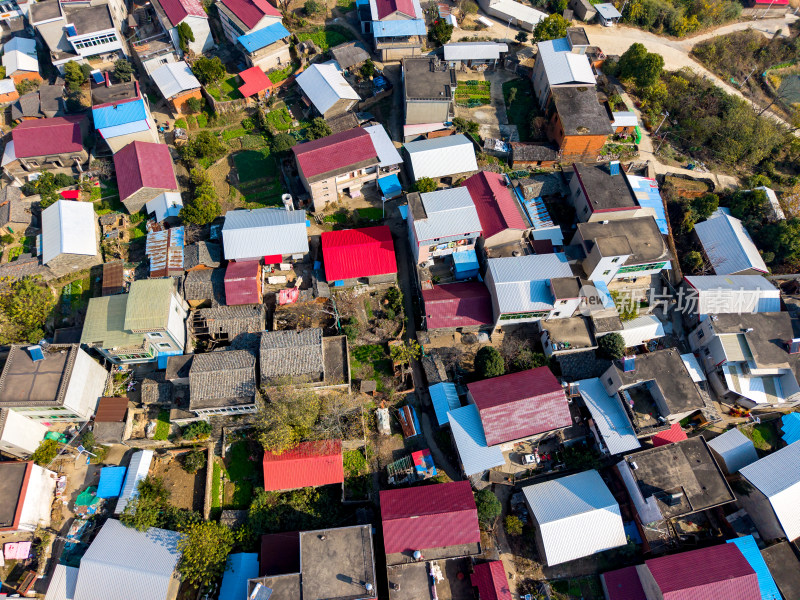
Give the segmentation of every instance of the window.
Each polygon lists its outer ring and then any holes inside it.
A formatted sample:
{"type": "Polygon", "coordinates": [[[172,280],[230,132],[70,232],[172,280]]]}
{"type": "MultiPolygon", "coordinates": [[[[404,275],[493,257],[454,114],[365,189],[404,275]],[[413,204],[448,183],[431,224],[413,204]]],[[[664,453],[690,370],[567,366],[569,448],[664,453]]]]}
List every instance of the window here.
{"type": "Polygon", "coordinates": [[[639,265],[625,266],[621,267],[619,271],[620,274],[632,272],[636,272],[654,270],[659,269],[657,270],[663,269],[667,262],[660,262],[658,263],[652,263],[639,265]]]}
{"type": "Polygon", "coordinates": [[[588,205],[585,205],[583,209],[582,213],[585,214],[587,213],[589,209],[588,210],[588,205]]]}
{"type": "Polygon", "coordinates": [[[604,276],[606,276],[610,274],[610,270],[605,270],[603,273],[604,276]]]}
{"type": "Polygon", "coordinates": [[[163,334],[158,332],[152,332],[148,334],[151,338],[163,338],[163,334]]]}
{"type": "Polygon", "coordinates": [[[620,257],[616,257],[614,258],[613,258],[611,262],[613,263],[617,263],[620,259],[620,257]]]}
{"type": "Polygon", "coordinates": [[[697,330],[697,335],[698,339],[702,339],[704,336],[704,330],[701,328],[697,330]]]}
{"type": "Polygon", "coordinates": [[[171,349],[172,347],[172,345],[168,342],[160,342],[162,343],[158,343],[159,350],[160,349],[171,349]]]}
{"type": "Polygon", "coordinates": [[[609,377],[607,380],[607,381],[609,385],[613,385],[613,379],[609,377]]]}

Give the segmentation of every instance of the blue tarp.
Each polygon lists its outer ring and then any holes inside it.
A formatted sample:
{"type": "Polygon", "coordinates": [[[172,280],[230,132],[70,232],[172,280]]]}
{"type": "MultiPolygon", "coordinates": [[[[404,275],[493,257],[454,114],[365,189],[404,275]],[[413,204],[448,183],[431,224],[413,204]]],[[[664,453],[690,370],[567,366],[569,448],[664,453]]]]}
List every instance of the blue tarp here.
{"type": "Polygon", "coordinates": [[[276,23],[264,28],[238,37],[237,39],[246,51],[251,53],[268,46],[291,35],[282,23],[276,23]]]}
{"type": "Polygon", "coordinates": [[[781,600],[782,597],[772,576],[766,564],[755,540],[752,535],[749,535],[730,540],[726,543],[731,543],[736,545],[755,572],[757,576],[762,600],[781,600]]]}
{"type": "Polygon", "coordinates": [[[387,37],[424,36],[427,34],[425,23],[422,19],[415,19],[411,20],[372,21],[373,30],[373,34],[375,38],[387,37]]]}
{"type": "Polygon", "coordinates": [[[479,274],[479,265],[476,253],[474,249],[456,252],[452,255],[454,266],[454,275],[457,280],[462,280],[474,277],[479,274]]]}
{"type": "Polygon", "coordinates": [[[661,233],[665,235],[669,235],[669,230],[663,201],[660,195],[657,182],[655,180],[643,177],[629,175],[628,180],[631,186],[633,192],[640,206],[647,208],[652,208],[655,212],[655,219],[661,233]]]}
{"type": "Polygon", "coordinates": [[[800,413],[790,413],[782,417],[782,424],[781,428],[783,440],[788,444],[791,444],[800,440],[800,413]]]}
{"type": "Polygon", "coordinates": [[[379,186],[382,193],[387,199],[392,199],[402,194],[402,187],[399,181],[397,174],[391,174],[377,180],[379,186]]]}
{"type": "Polygon", "coordinates": [[[116,467],[105,467],[101,469],[100,478],[97,489],[97,497],[102,498],[116,498],[120,496],[127,468],[118,466],[116,467]]]}
{"type": "Polygon", "coordinates": [[[245,600],[247,597],[248,580],[257,578],[259,574],[259,567],[258,554],[254,553],[238,553],[229,555],[220,589],[219,596],[219,600],[245,600]]]}

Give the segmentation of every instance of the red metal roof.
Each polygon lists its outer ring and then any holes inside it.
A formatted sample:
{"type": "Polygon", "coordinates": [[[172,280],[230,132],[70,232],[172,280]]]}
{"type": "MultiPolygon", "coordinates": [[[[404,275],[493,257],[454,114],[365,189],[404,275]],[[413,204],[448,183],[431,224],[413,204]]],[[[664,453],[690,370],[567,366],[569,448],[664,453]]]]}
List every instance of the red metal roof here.
{"type": "Polygon", "coordinates": [[[160,3],[172,25],[176,27],[188,16],[195,16],[203,18],[208,18],[199,0],[159,0],[160,3]]]}
{"type": "Polygon", "coordinates": [[[78,200],[80,196],[80,190],[64,190],[60,192],[61,197],[68,200],[78,200]]]}
{"type": "Polygon", "coordinates": [[[761,596],[756,573],[735,544],[721,544],[716,546],[648,560],[645,562],[665,600],[760,600],[761,596]]]}
{"type": "Polygon", "coordinates": [[[103,397],[99,399],[95,416],[95,422],[124,422],[128,407],[128,397],[103,397]]]}
{"type": "Polygon", "coordinates": [[[243,262],[229,262],[227,266],[224,279],[226,305],[260,304],[262,300],[260,282],[260,266],[258,261],[245,261],[243,262]]]}
{"type": "Polygon", "coordinates": [[[157,143],[134,141],[123,148],[113,156],[120,197],[123,201],[144,187],[172,191],[177,191],[178,187],[173,167],[173,160],[166,145],[157,143]]]}
{"type": "Polygon", "coordinates": [[[662,446],[688,439],[687,435],[681,428],[680,424],[677,423],[672,425],[670,429],[665,431],[660,432],[652,437],[651,439],[655,447],[662,446]]]}
{"type": "Polygon", "coordinates": [[[569,426],[572,422],[567,399],[561,385],[547,366],[519,372],[468,384],[468,389],[478,409],[488,445],[494,445],[569,426]]]}
{"type": "Polygon", "coordinates": [[[377,160],[377,153],[368,132],[361,128],[356,128],[301,144],[292,148],[303,174],[307,178],[344,169],[360,162],[374,158],[377,160]]]}
{"type": "Polygon", "coordinates": [[[470,483],[466,481],[458,481],[427,486],[384,491],[380,492],[381,515],[383,527],[385,554],[444,547],[481,542],[475,502],[470,483]]]}
{"type": "Polygon", "coordinates": [[[377,0],[376,4],[378,15],[378,19],[382,19],[398,11],[412,17],[417,17],[421,16],[416,14],[412,0],[377,0]]]}
{"type": "Polygon", "coordinates": [[[266,451],[263,460],[264,487],[266,491],[279,491],[341,483],[344,481],[344,476],[341,440],[325,440],[299,443],[295,448],[278,455],[266,451]]]}
{"type": "Polygon", "coordinates": [[[80,124],[86,116],[68,115],[69,116],[23,121],[12,130],[12,139],[14,143],[14,151],[17,158],[22,158],[78,152],[83,149],[83,144],[80,124]]]}
{"type": "Polygon", "coordinates": [[[269,15],[278,17],[282,16],[279,10],[274,6],[265,0],[222,0],[223,4],[249,28],[254,28],[263,17],[269,15]]]}
{"type": "Polygon", "coordinates": [[[387,225],[365,228],[325,232],[321,233],[321,240],[326,277],[329,282],[343,280],[397,273],[397,267],[391,231],[387,225]]]}
{"type": "Polygon", "coordinates": [[[504,177],[497,173],[482,171],[464,181],[461,185],[468,189],[477,210],[485,238],[489,238],[498,233],[510,229],[519,229],[523,230],[528,228],[522,216],[510,189],[506,187],[504,177]]]}
{"type": "Polygon", "coordinates": [[[607,600],[647,600],[636,567],[630,566],[603,574],[602,576],[605,582],[605,588],[607,591],[607,600]]]}
{"type": "Polygon", "coordinates": [[[489,291],[482,282],[460,282],[443,285],[434,285],[431,289],[422,291],[427,327],[430,329],[487,325],[493,323],[491,299],[489,291]]]}
{"type": "Polygon", "coordinates": [[[497,560],[486,563],[475,565],[471,578],[472,585],[478,589],[480,600],[512,600],[513,597],[509,588],[507,577],[502,561],[497,560]]]}
{"type": "Polygon", "coordinates": [[[244,84],[238,88],[240,92],[245,98],[271,88],[273,84],[265,72],[258,67],[255,66],[238,73],[244,84]]]}

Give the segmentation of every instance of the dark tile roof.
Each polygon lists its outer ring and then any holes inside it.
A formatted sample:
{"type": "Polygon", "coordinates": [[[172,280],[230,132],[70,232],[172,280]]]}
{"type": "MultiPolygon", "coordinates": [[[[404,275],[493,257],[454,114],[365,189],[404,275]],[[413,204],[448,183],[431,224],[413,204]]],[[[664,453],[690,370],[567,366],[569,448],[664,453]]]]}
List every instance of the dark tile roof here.
{"type": "Polygon", "coordinates": [[[190,372],[190,410],[198,409],[249,404],[255,402],[256,390],[255,356],[245,350],[234,350],[232,351],[221,351],[195,355],[190,372]]]}
{"type": "Polygon", "coordinates": [[[351,112],[347,112],[342,114],[329,117],[325,119],[331,130],[332,134],[334,134],[353,129],[359,126],[359,121],[355,114],[351,112]]]}
{"type": "Polygon", "coordinates": [[[178,355],[168,357],[165,372],[165,379],[168,381],[181,378],[188,378],[194,356],[192,353],[188,355],[178,355]]]}
{"type": "Polygon", "coordinates": [[[196,310],[196,315],[206,320],[210,332],[214,334],[226,333],[231,340],[242,333],[254,333],[264,331],[266,312],[265,305],[238,305],[236,306],[221,306],[196,310]]]}
{"type": "Polygon", "coordinates": [[[188,270],[201,265],[213,268],[220,266],[222,258],[221,245],[216,243],[202,241],[194,244],[189,244],[184,247],[184,267],[188,270]]]}
{"type": "Polygon", "coordinates": [[[30,223],[33,216],[31,212],[32,202],[22,200],[21,189],[15,186],[7,186],[0,190],[0,226],[4,226],[10,222],[21,222],[30,223]]]}
{"type": "Polygon", "coordinates": [[[369,59],[369,54],[362,43],[353,41],[341,44],[330,49],[331,54],[343,69],[347,69],[355,65],[362,63],[369,59]]]}
{"type": "Polygon", "coordinates": [[[17,120],[26,117],[44,117],[44,113],[40,109],[40,99],[38,90],[20,96],[18,100],[12,104],[12,119],[17,120]]]}
{"type": "Polygon", "coordinates": [[[157,373],[153,378],[143,379],[141,386],[141,399],[143,404],[169,404],[172,402],[174,389],[172,384],[163,380],[163,373],[157,373]]]}
{"type": "Polygon", "coordinates": [[[578,87],[552,87],[551,93],[566,136],[586,135],[610,135],[612,132],[610,116],[604,106],[600,104],[597,95],[597,90],[595,86],[582,86],[578,87]]]}
{"type": "Polygon", "coordinates": [[[565,195],[568,191],[559,173],[544,173],[540,174],[534,174],[527,178],[521,178],[517,180],[513,180],[513,185],[521,191],[524,198],[529,199],[554,195],[565,195]]]}
{"type": "Polygon", "coordinates": [[[224,285],[225,269],[221,268],[215,269],[207,269],[192,271],[188,272],[184,279],[184,297],[187,301],[206,300],[211,300],[213,305],[224,304],[225,300],[225,289],[224,285]]]}
{"type": "Polygon", "coordinates": [[[262,378],[272,378],[286,376],[316,374],[324,374],[324,363],[322,351],[322,328],[314,328],[300,331],[284,331],[264,332],[261,337],[260,354],[260,369],[262,378]]]}
{"type": "Polygon", "coordinates": [[[543,144],[516,142],[511,142],[511,156],[512,162],[529,162],[556,161],[558,158],[558,152],[556,148],[548,144],[543,144]]]}

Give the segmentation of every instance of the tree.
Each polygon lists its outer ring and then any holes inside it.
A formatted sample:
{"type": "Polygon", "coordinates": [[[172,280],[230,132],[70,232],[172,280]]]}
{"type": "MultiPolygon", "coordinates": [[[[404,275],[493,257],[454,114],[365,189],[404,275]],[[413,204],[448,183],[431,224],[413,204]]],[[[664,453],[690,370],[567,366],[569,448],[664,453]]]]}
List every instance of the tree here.
{"type": "Polygon", "coordinates": [[[12,283],[8,292],[0,298],[0,309],[8,323],[4,336],[8,342],[21,342],[36,343],[44,337],[44,325],[55,303],[53,296],[49,288],[38,284],[33,278],[26,277],[22,279],[12,283]]]}
{"type": "Polygon", "coordinates": [[[314,118],[306,130],[306,136],[309,140],[313,140],[323,138],[332,134],[331,128],[323,118],[319,117],[314,118]]]}
{"type": "Polygon", "coordinates": [[[186,454],[186,455],[183,459],[183,467],[186,472],[192,474],[196,473],[206,466],[206,453],[201,450],[197,449],[186,454]]]}
{"type": "Polygon", "coordinates": [[[191,525],[186,531],[186,535],[178,542],[178,548],[181,553],[181,557],[177,567],[182,579],[197,587],[204,587],[213,584],[215,580],[221,576],[225,568],[227,557],[233,547],[234,539],[232,530],[221,523],[210,521],[205,521],[191,525]]]}
{"type": "Polygon", "coordinates": [[[202,109],[204,104],[204,100],[192,97],[186,101],[186,106],[190,113],[199,113],[202,109]]]}
{"type": "Polygon", "coordinates": [[[189,43],[194,42],[195,38],[194,34],[189,24],[184,21],[177,26],[177,30],[179,38],[179,47],[183,53],[187,53],[189,50],[189,43]]]}
{"type": "Polygon", "coordinates": [[[613,360],[623,357],[626,349],[625,341],[619,333],[614,332],[602,336],[597,339],[598,349],[601,355],[613,360]]]}
{"type": "Polygon", "coordinates": [[[478,14],[478,6],[474,1],[468,0],[463,3],[462,10],[465,14],[478,14]]]}
{"type": "Polygon", "coordinates": [[[436,42],[440,45],[446,44],[451,38],[453,31],[453,26],[442,19],[436,19],[431,29],[429,34],[432,40],[436,42]]]}
{"type": "Polygon", "coordinates": [[[477,122],[461,118],[462,117],[455,117],[452,122],[457,132],[461,133],[465,133],[475,135],[479,134],[479,125],[477,122]]]}
{"type": "Polygon", "coordinates": [[[521,535],[523,531],[523,524],[521,520],[517,516],[513,515],[508,515],[505,519],[505,527],[507,534],[515,536],[521,535]]]}
{"type": "Polygon", "coordinates": [[[116,78],[123,82],[128,82],[132,79],[134,70],[132,64],[128,61],[124,59],[118,59],[114,64],[114,74],[116,78]]]}
{"type": "Polygon", "coordinates": [[[37,80],[23,79],[15,84],[15,88],[20,95],[24,95],[38,89],[41,83],[37,80]]]}
{"type": "Polygon", "coordinates": [[[123,524],[141,531],[145,531],[149,528],[159,526],[162,522],[162,513],[169,504],[170,493],[161,478],[149,475],[137,484],[137,494],[126,506],[120,518],[123,524]]]}
{"type": "Polygon", "coordinates": [[[391,358],[394,363],[400,363],[405,365],[410,363],[414,360],[419,360],[422,354],[422,350],[420,344],[414,340],[405,343],[390,346],[390,354],[391,358]]]}
{"type": "Polygon", "coordinates": [[[648,52],[644,45],[638,42],[631,45],[620,58],[617,68],[620,79],[633,79],[640,90],[652,87],[660,78],[664,65],[664,59],[660,54],[648,52]]]}
{"type": "Polygon", "coordinates": [[[561,38],[566,37],[567,31],[569,24],[560,14],[551,14],[537,23],[533,31],[533,39],[537,42],[561,38]]]}
{"type": "Polygon", "coordinates": [[[45,209],[59,199],[59,195],[56,192],[61,189],[75,184],[75,179],[67,174],[61,173],[55,175],[49,171],[43,171],[36,180],[27,182],[22,186],[22,190],[26,195],[39,194],[41,198],[40,201],[40,208],[45,209]]]}
{"type": "Polygon", "coordinates": [[[225,73],[225,68],[219,57],[214,57],[210,58],[202,56],[192,64],[192,71],[200,82],[205,85],[214,84],[222,78],[225,73]]]}
{"type": "Polygon", "coordinates": [[[427,177],[423,177],[418,180],[415,185],[416,191],[420,193],[426,193],[435,191],[437,189],[438,185],[434,179],[427,177]]]}
{"type": "Polygon", "coordinates": [[[184,205],[180,212],[180,217],[184,222],[196,225],[206,225],[221,215],[221,206],[215,197],[203,193],[202,195],[194,197],[184,205]]]}
{"type": "Polygon", "coordinates": [[[695,223],[696,222],[708,219],[719,207],[719,197],[715,194],[711,193],[707,193],[702,196],[695,198],[691,200],[691,210],[693,214],[695,223]]]}
{"type": "Polygon", "coordinates": [[[270,145],[272,152],[279,154],[286,153],[297,143],[295,138],[291,135],[287,133],[279,133],[273,137],[270,145]]]}
{"type": "Polygon", "coordinates": [[[764,251],[763,256],[765,262],[794,264],[800,257],[800,219],[792,218],[767,224],[757,233],[756,237],[759,244],[764,251]]]}
{"type": "Polygon", "coordinates": [[[500,502],[494,493],[489,488],[485,488],[475,493],[475,499],[478,517],[481,524],[487,527],[492,526],[497,517],[502,513],[502,507],[500,502]]]}
{"type": "Polygon", "coordinates": [[[288,386],[284,386],[272,391],[268,401],[262,404],[256,416],[255,425],[258,440],[266,451],[279,454],[295,446],[309,437],[319,417],[321,409],[321,399],[317,394],[310,390],[300,388],[294,389],[288,386]]]}
{"type": "Polygon", "coordinates": [[[202,440],[208,438],[211,432],[211,424],[207,421],[201,420],[190,423],[182,429],[181,435],[183,439],[190,440],[202,440]]]}
{"type": "Polygon", "coordinates": [[[693,250],[685,254],[682,261],[685,270],[691,273],[697,273],[703,270],[705,262],[702,255],[699,251],[693,250]]]}
{"type": "Polygon", "coordinates": [[[304,6],[304,10],[307,15],[311,16],[315,14],[323,12],[324,8],[324,5],[316,0],[306,0],[304,6]]]}
{"type": "Polygon", "coordinates": [[[45,467],[49,465],[57,456],[59,449],[59,445],[56,440],[46,439],[39,443],[39,445],[30,458],[35,464],[45,467]]]}
{"type": "Polygon", "coordinates": [[[483,346],[477,351],[475,359],[475,370],[481,379],[485,379],[499,376],[505,374],[505,366],[503,357],[497,349],[492,346],[483,346]]]}
{"type": "Polygon", "coordinates": [[[5,66],[0,66],[0,79],[4,79],[6,76],[6,70],[5,66]]]}
{"type": "Polygon", "coordinates": [[[549,364],[549,360],[545,354],[534,352],[527,348],[523,348],[515,357],[511,359],[509,367],[511,372],[516,372],[546,366],[549,364]]]}
{"type": "Polygon", "coordinates": [[[70,60],[64,66],[64,77],[68,90],[73,91],[78,91],[86,79],[80,65],[74,61],[70,60]]]}
{"type": "Polygon", "coordinates": [[[527,42],[529,37],[529,35],[526,31],[522,30],[520,30],[515,37],[515,39],[519,44],[523,44],[527,42]]]}
{"type": "Polygon", "coordinates": [[[207,130],[203,130],[190,139],[188,143],[184,144],[181,148],[182,157],[189,160],[200,158],[205,158],[214,160],[222,156],[227,152],[227,148],[214,133],[207,130]]]}
{"type": "Polygon", "coordinates": [[[364,79],[368,79],[374,76],[376,70],[374,62],[370,59],[367,59],[361,67],[359,72],[364,79]]]}

